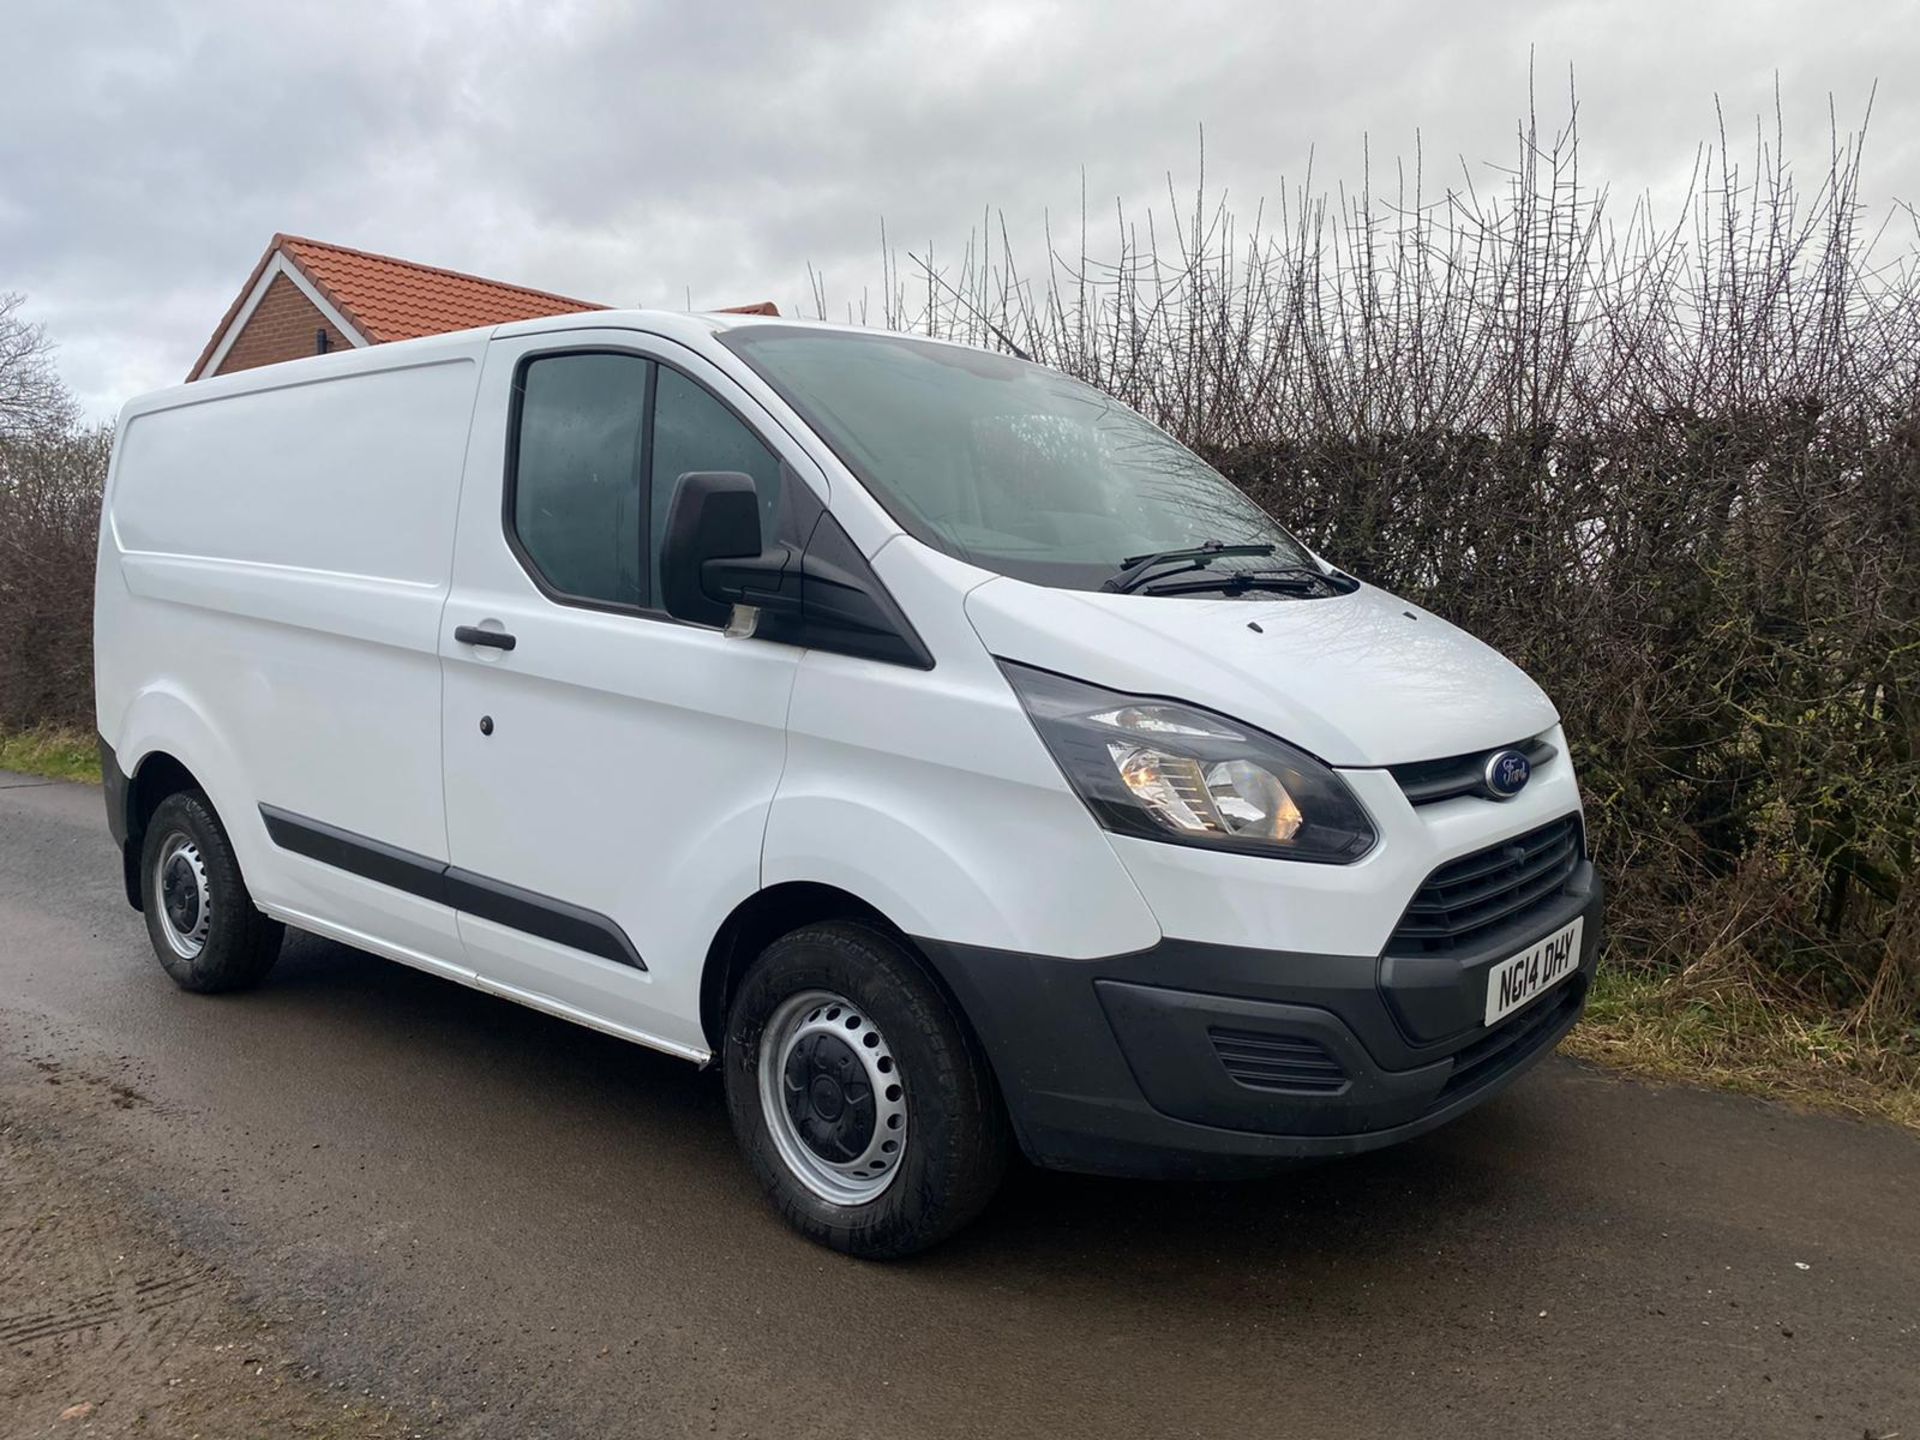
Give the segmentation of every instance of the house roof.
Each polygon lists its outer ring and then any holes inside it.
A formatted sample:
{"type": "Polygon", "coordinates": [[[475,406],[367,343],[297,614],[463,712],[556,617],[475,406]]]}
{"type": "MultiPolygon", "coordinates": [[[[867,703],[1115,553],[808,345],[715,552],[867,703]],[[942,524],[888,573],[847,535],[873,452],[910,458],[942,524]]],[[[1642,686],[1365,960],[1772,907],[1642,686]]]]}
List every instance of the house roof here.
{"type": "Polygon", "coordinates": [[[278,235],[274,244],[351,320],[369,342],[380,343],[552,315],[604,309],[604,305],[300,237],[278,235]]]}
{"type": "MultiPolygon", "coordinates": [[[[194,380],[210,368],[230,330],[247,317],[270,267],[291,269],[347,326],[355,343],[380,343],[535,318],[605,309],[605,305],[312,239],[276,233],[214,331],[187,378],[194,380]]],[[[778,314],[771,302],[737,308],[746,313],[778,314]]]]}

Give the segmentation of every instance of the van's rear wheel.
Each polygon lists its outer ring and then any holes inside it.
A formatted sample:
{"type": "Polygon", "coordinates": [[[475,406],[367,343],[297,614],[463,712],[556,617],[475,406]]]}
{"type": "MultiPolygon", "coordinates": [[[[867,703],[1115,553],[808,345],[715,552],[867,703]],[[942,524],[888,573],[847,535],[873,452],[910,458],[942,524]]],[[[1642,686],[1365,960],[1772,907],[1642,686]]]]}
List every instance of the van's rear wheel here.
{"type": "Polygon", "coordinates": [[[1003,1174],[1011,1150],[1007,1121],[986,1060],[943,996],[901,944],[874,928],[852,922],[808,926],[773,942],[748,971],[731,1006],[723,1059],[728,1101],[736,1138],[777,1210],[802,1233],[837,1250],[870,1258],[892,1258],[919,1251],[953,1233],[985,1208],[1003,1174]]]}
{"type": "Polygon", "coordinates": [[[224,828],[202,794],[182,791],[163,799],[146,824],[140,867],[142,906],[154,951],[171,978],[183,989],[207,994],[257,985],[274,964],[280,948],[284,927],[255,908],[224,828]]]}

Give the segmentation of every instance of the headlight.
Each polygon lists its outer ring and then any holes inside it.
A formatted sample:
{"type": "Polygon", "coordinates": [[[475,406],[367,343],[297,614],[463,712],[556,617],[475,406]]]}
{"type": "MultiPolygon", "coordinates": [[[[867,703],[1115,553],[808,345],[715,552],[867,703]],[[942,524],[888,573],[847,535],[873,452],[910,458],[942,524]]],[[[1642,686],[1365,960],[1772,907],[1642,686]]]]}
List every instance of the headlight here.
{"type": "Polygon", "coordinates": [[[1195,707],[1159,699],[1130,696],[1003,660],[999,664],[1061,770],[1101,824],[1112,831],[1147,838],[1324,863],[1350,863],[1371,850],[1377,836],[1365,811],[1340,777],[1321,761],[1271,736],[1195,707]]]}

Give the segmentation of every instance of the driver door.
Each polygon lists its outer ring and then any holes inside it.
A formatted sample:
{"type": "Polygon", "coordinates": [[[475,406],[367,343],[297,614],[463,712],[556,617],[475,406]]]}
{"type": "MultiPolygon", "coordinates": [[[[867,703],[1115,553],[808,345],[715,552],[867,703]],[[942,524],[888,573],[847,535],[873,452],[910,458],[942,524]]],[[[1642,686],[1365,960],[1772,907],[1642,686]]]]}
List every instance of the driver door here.
{"type": "Polygon", "coordinates": [[[709,1053],[699,1016],[699,981],[708,946],[727,913],[759,887],[762,835],[785,755],[784,720],[800,650],[670,619],[660,608],[656,554],[675,480],[690,470],[739,470],[754,476],[766,506],[776,503],[784,458],[793,484],[812,467],[725,376],[681,347],[631,331],[605,329],[495,340],[487,355],[462,497],[452,581],[442,626],[444,768],[451,889],[469,962],[489,989],[699,1059],[709,1053]]]}

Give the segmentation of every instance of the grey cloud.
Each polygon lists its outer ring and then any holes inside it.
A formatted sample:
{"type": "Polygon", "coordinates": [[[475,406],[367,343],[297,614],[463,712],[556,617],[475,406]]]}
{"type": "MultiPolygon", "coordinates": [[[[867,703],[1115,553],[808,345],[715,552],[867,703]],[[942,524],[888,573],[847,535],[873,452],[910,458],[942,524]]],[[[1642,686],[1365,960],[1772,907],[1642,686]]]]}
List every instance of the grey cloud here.
{"type": "Polygon", "coordinates": [[[799,305],[811,262],[841,303],[878,284],[880,217],[900,244],[952,253],[991,205],[1030,243],[1045,211],[1071,229],[1084,177],[1101,244],[1116,195],[1137,212],[1164,201],[1167,173],[1190,190],[1204,123],[1210,188],[1227,188],[1244,214],[1313,167],[1317,183],[1358,185],[1364,136],[1379,191],[1420,137],[1431,190],[1456,181],[1462,154],[1485,184],[1510,157],[1532,57],[1544,119],[1562,120],[1567,65],[1578,69],[1586,177],[1672,203],[1721,94],[1741,152],[1779,74],[1793,152],[1809,167],[1824,162],[1827,94],[1850,125],[1880,79],[1866,190],[1878,202],[1920,196],[1920,26],[1837,24],[1857,12],[1827,5],[1622,3],[1306,6],[1059,0],[1050,4],[445,5],[361,0],[318,6],[52,2],[8,17],[15,68],[0,93],[0,289],[23,289],[62,344],[62,368],[93,414],[108,415],[129,393],[179,379],[273,230],[286,229],[618,303],[715,304],[763,298],[799,305]]]}

